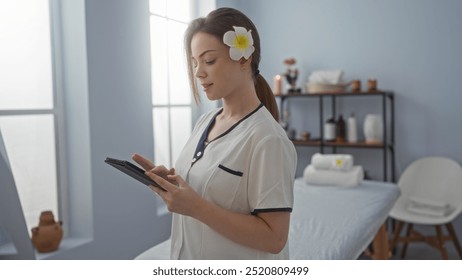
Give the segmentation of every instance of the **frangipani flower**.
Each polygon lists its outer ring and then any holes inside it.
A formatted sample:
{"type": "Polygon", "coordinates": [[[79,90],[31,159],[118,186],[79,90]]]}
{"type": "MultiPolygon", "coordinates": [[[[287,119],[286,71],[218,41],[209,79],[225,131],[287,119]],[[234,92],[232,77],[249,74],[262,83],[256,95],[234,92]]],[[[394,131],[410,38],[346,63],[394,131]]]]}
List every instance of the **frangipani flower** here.
{"type": "Polygon", "coordinates": [[[230,47],[230,51],[229,51],[231,59],[238,61],[243,57],[247,59],[251,56],[255,49],[253,45],[254,42],[251,34],[251,30],[247,31],[244,27],[233,26],[234,31],[228,31],[224,34],[223,38],[223,42],[230,47]]]}

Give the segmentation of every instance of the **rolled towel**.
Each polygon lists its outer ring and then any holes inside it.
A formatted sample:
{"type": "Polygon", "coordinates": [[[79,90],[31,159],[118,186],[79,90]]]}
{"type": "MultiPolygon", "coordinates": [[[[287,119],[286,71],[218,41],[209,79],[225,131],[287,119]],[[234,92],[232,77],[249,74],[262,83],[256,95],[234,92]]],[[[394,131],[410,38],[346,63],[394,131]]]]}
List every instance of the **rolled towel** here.
{"type": "Polygon", "coordinates": [[[414,213],[435,217],[444,217],[452,212],[452,207],[447,203],[435,201],[431,201],[424,198],[413,197],[409,197],[410,202],[408,210],[414,213]]]}
{"type": "Polygon", "coordinates": [[[346,154],[324,154],[316,153],[312,156],[311,163],[316,169],[336,170],[347,171],[352,169],[354,161],[352,155],[346,154]]]}
{"type": "Polygon", "coordinates": [[[364,174],[362,166],[354,166],[348,171],[340,171],[321,169],[317,169],[311,164],[305,168],[303,176],[305,183],[309,184],[318,185],[328,185],[333,186],[352,187],[360,185],[363,182],[364,174]]]}

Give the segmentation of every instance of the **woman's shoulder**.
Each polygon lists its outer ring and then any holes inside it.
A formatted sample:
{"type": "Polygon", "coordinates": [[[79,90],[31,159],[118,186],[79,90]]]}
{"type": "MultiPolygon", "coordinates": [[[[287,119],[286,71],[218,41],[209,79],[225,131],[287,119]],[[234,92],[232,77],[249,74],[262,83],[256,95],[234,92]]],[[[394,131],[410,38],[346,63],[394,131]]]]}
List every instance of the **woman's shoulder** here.
{"type": "Polygon", "coordinates": [[[263,106],[256,114],[254,122],[252,126],[252,131],[253,131],[260,136],[270,136],[281,137],[285,139],[289,140],[286,133],[282,127],[274,118],[268,110],[263,106]]]}

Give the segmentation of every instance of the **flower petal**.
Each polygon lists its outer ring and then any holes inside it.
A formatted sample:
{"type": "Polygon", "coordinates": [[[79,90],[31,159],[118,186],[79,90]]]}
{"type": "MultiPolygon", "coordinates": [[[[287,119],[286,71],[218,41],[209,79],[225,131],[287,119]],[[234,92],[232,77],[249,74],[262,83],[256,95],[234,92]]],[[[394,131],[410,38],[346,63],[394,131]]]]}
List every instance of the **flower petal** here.
{"type": "Polygon", "coordinates": [[[243,35],[247,33],[247,30],[243,27],[233,26],[234,29],[236,33],[236,35],[243,35]]]}
{"type": "Polygon", "coordinates": [[[246,35],[247,36],[249,45],[253,46],[254,42],[251,32],[253,31],[249,30],[246,35]]]}
{"type": "Polygon", "coordinates": [[[223,43],[230,47],[229,53],[232,60],[239,61],[243,56],[247,60],[255,50],[253,36],[252,38],[251,30],[247,31],[245,27],[233,26],[235,31],[227,31],[223,36],[223,43]]]}
{"type": "Polygon", "coordinates": [[[224,34],[223,38],[223,42],[227,45],[231,47],[234,45],[234,41],[236,36],[236,33],[233,31],[228,31],[224,34]]]}
{"type": "Polygon", "coordinates": [[[232,60],[239,61],[242,57],[243,56],[242,51],[239,50],[239,49],[232,47],[231,46],[229,53],[232,60]]]}
{"type": "Polygon", "coordinates": [[[245,49],[243,55],[245,59],[247,59],[251,56],[255,49],[254,46],[250,45],[249,47],[245,49]]]}

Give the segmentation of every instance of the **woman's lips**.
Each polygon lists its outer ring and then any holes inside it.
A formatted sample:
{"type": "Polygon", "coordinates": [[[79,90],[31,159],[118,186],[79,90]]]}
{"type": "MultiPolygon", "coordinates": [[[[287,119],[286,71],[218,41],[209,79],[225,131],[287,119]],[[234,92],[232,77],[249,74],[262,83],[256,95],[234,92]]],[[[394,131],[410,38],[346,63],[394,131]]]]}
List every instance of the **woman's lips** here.
{"type": "Polygon", "coordinates": [[[206,91],[214,84],[212,83],[205,83],[200,85],[202,86],[204,91],[206,91]]]}

